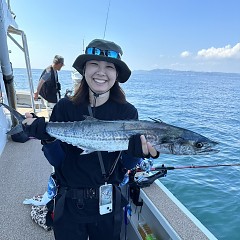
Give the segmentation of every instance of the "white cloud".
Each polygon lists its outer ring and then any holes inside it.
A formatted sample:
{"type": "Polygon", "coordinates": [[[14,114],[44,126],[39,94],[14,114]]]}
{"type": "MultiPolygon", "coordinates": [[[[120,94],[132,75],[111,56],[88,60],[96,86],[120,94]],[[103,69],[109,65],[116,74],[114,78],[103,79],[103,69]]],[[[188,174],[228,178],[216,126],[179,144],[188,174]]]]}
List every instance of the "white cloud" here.
{"type": "Polygon", "coordinates": [[[190,56],[192,54],[188,51],[185,51],[180,54],[182,56],[180,57],[186,58],[190,56]]]}
{"type": "Polygon", "coordinates": [[[228,45],[222,48],[218,48],[212,47],[208,49],[203,49],[199,51],[198,50],[197,56],[207,58],[240,58],[240,43],[237,43],[235,46],[231,47],[231,45],[228,45]]]}

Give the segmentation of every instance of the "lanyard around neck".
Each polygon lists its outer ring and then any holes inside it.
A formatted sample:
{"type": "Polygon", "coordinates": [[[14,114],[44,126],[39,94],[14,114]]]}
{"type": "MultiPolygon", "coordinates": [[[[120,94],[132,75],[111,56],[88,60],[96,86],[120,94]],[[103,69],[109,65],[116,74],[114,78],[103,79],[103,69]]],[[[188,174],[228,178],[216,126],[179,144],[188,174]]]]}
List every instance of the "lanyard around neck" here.
{"type": "MultiPolygon", "coordinates": [[[[103,161],[102,155],[100,151],[97,151],[98,156],[101,169],[101,171],[105,182],[106,184],[114,170],[121,155],[121,151],[120,151],[111,168],[108,175],[106,173],[105,167],[103,161]]],[[[94,117],[93,114],[90,104],[88,106],[88,111],[90,116],[93,117],[94,117]]]]}

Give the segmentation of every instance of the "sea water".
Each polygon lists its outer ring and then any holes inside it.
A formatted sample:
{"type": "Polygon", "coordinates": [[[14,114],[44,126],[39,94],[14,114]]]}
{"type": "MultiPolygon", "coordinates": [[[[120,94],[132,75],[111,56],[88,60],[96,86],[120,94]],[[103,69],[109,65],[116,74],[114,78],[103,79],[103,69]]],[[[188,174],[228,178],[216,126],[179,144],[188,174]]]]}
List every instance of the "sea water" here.
{"type": "MultiPolygon", "coordinates": [[[[134,71],[129,81],[121,85],[126,93],[128,101],[135,105],[139,112],[139,119],[157,118],[167,123],[195,131],[219,143],[218,147],[220,152],[212,155],[192,156],[180,156],[166,155],[162,154],[159,159],[155,160],[155,164],[164,164],[167,166],[181,166],[225,164],[233,164],[240,163],[240,74],[220,73],[188,72],[184,72],[168,70],[155,70],[151,71],[134,71]]],[[[218,239],[227,240],[240,240],[240,167],[218,167],[216,168],[208,168],[175,170],[169,171],[166,177],[159,179],[218,239]]],[[[14,69],[15,80],[15,86],[17,90],[29,90],[28,81],[25,69],[14,69]]],[[[63,70],[59,72],[59,80],[62,85],[62,96],[67,89],[72,89],[73,83],[71,76],[71,71],[65,71],[63,70]]],[[[33,70],[32,74],[36,91],[37,83],[42,70],[33,70]]]]}

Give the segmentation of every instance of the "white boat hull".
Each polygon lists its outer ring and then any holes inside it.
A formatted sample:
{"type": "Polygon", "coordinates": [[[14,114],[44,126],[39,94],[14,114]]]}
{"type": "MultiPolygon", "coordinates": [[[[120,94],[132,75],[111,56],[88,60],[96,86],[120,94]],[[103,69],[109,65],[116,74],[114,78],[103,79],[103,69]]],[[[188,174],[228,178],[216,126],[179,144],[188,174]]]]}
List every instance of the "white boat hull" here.
{"type": "MultiPolygon", "coordinates": [[[[137,207],[131,202],[132,216],[128,216],[127,235],[127,240],[141,240],[142,238],[139,232],[138,226],[139,222],[143,221],[146,222],[149,227],[156,237],[156,239],[167,240],[195,240],[215,240],[217,239],[195,216],[172,194],[161,182],[157,180],[149,187],[144,188],[140,190],[140,198],[143,202],[143,207],[137,207]]],[[[123,228],[122,239],[124,239],[124,226],[123,228]]]]}

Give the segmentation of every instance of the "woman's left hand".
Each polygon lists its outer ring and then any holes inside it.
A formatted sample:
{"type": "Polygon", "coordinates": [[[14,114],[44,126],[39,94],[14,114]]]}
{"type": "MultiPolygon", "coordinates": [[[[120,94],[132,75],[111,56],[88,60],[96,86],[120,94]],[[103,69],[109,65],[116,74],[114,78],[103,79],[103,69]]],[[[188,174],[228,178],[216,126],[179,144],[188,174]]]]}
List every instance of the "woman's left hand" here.
{"type": "Polygon", "coordinates": [[[141,135],[140,137],[142,145],[142,151],[144,156],[156,158],[159,156],[159,152],[148,142],[147,141],[144,135],[141,135]]]}
{"type": "Polygon", "coordinates": [[[132,135],[129,140],[129,143],[127,153],[132,156],[142,158],[150,158],[148,157],[157,158],[159,157],[159,152],[148,142],[147,141],[144,135],[136,134],[137,135],[132,135]]]}

